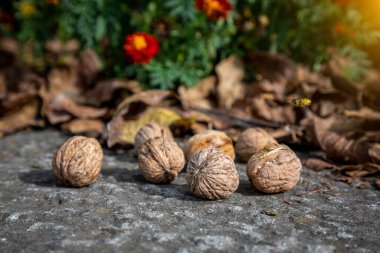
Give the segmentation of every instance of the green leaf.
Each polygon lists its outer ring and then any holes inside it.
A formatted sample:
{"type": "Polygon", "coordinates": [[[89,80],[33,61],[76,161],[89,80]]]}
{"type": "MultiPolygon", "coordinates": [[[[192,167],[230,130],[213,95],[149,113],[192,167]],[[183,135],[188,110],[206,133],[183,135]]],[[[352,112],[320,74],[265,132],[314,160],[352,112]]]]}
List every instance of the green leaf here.
{"type": "Polygon", "coordinates": [[[96,21],[95,30],[95,39],[99,41],[105,35],[106,29],[106,21],[104,17],[103,16],[99,16],[96,21]]]}

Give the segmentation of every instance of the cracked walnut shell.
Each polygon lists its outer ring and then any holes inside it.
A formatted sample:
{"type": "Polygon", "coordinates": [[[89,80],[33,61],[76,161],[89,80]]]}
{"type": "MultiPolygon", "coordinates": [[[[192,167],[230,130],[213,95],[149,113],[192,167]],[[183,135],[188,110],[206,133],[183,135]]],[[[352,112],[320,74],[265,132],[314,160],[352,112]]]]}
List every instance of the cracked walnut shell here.
{"type": "Polygon", "coordinates": [[[247,169],[246,171],[252,185],[259,190],[266,193],[278,193],[293,189],[297,184],[300,178],[300,174],[302,169],[302,165],[299,158],[297,156],[290,148],[285,145],[279,144],[270,144],[261,150],[255,153],[250,159],[247,164],[247,169]]]}
{"type": "Polygon", "coordinates": [[[207,199],[214,200],[224,198],[236,191],[239,184],[239,176],[233,161],[227,154],[218,149],[211,147],[209,147],[194,154],[188,163],[187,168],[187,174],[186,178],[190,191],[196,196],[207,199]]]}
{"type": "Polygon", "coordinates": [[[248,128],[239,135],[236,143],[235,150],[241,160],[247,162],[251,157],[254,154],[266,146],[273,143],[277,143],[277,141],[262,128],[248,128]]]}
{"type": "Polygon", "coordinates": [[[95,139],[82,136],[74,136],[66,141],[58,150],[56,153],[52,163],[53,171],[55,177],[59,182],[69,186],[78,187],[86,186],[96,181],[96,179],[100,173],[103,161],[103,152],[99,142],[95,139]]]}
{"type": "Polygon", "coordinates": [[[206,148],[211,147],[217,148],[230,156],[232,160],[235,160],[235,153],[232,140],[225,133],[221,131],[211,130],[207,130],[207,131],[197,134],[191,137],[186,143],[184,150],[185,155],[187,160],[190,160],[193,154],[201,150],[206,148]]]}
{"type": "Polygon", "coordinates": [[[183,168],[185,164],[185,160],[183,152],[181,148],[177,144],[174,140],[158,137],[148,141],[140,147],[138,154],[138,162],[139,168],[143,175],[145,179],[153,183],[167,183],[173,181],[177,175],[183,168]]]}
{"type": "Polygon", "coordinates": [[[169,128],[157,123],[152,122],[147,124],[140,128],[135,137],[135,139],[134,143],[136,151],[138,151],[141,146],[145,143],[151,139],[158,137],[161,137],[165,139],[170,139],[174,140],[173,136],[169,128]]]}

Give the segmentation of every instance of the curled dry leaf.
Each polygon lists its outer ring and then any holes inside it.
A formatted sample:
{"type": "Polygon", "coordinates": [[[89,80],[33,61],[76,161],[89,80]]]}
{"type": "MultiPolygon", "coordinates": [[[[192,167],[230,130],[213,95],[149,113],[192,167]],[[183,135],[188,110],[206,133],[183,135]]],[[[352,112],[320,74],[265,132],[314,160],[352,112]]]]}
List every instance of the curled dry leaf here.
{"type": "Polygon", "coordinates": [[[294,107],[290,105],[278,105],[274,103],[269,104],[264,97],[260,96],[261,97],[254,97],[251,102],[251,107],[252,115],[256,116],[263,119],[270,121],[274,121],[276,122],[294,124],[296,121],[296,115],[294,109],[294,107]]]}
{"type": "Polygon", "coordinates": [[[181,119],[181,116],[173,110],[166,107],[159,107],[159,105],[169,105],[164,101],[171,94],[169,91],[153,90],[148,90],[131,96],[122,101],[117,108],[111,120],[107,126],[107,132],[108,136],[107,141],[108,147],[112,147],[116,145],[129,145],[133,144],[137,131],[143,126],[150,122],[155,122],[167,126],[176,121],[181,119]]]}
{"type": "Polygon", "coordinates": [[[134,143],[135,136],[140,128],[150,122],[155,122],[163,125],[164,126],[169,127],[172,123],[177,121],[181,119],[181,116],[176,112],[169,108],[157,107],[148,107],[146,110],[135,117],[130,119],[124,119],[121,117],[114,118],[111,122],[109,122],[107,127],[108,137],[107,143],[108,147],[112,147],[118,144],[121,145],[130,145],[134,143]]]}
{"type": "Polygon", "coordinates": [[[379,156],[380,158],[380,148],[378,144],[372,143],[370,138],[365,135],[345,135],[337,133],[327,129],[323,121],[315,117],[313,120],[313,129],[317,140],[321,148],[331,159],[343,162],[360,163],[366,163],[371,162],[376,163],[380,163],[379,156]]]}
{"type": "Polygon", "coordinates": [[[86,106],[80,105],[75,102],[64,94],[58,94],[51,98],[48,103],[44,105],[42,112],[43,115],[47,117],[47,118],[51,124],[55,124],[65,122],[73,118],[73,117],[81,119],[90,119],[99,118],[105,115],[108,109],[104,108],[97,108],[86,106]]]}
{"type": "Polygon", "coordinates": [[[112,101],[114,95],[123,90],[127,90],[134,94],[141,92],[142,90],[137,81],[129,81],[121,79],[112,79],[98,82],[94,88],[90,90],[85,93],[86,101],[89,104],[95,106],[100,106],[107,102],[112,101]]]}
{"type": "Polygon", "coordinates": [[[61,125],[61,129],[68,132],[75,134],[86,134],[87,136],[94,137],[100,136],[104,129],[104,124],[102,120],[92,119],[75,119],[61,125]]]}
{"type": "Polygon", "coordinates": [[[203,79],[195,85],[191,87],[187,87],[183,85],[178,88],[178,92],[180,97],[180,100],[184,109],[187,110],[195,106],[198,108],[206,108],[208,109],[213,107],[215,103],[211,100],[210,96],[214,94],[215,92],[216,80],[216,76],[211,76],[203,79]]]}
{"type": "Polygon", "coordinates": [[[344,113],[347,117],[358,118],[368,122],[369,121],[376,122],[380,122],[380,112],[372,110],[372,109],[367,107],[363,107],[358,110],[345,110],[344,113]]]}
{"type": "Polygon", "coordinates": [[[93,50],[89,49],[88,49],[81,53],[80,57],[79,74],[81,78],[82,84],[86,87],[88,87],[95,79],[97,75],[101,68],[101,62],[98,56],[93,50]]]}
{"type": "Polygon", "coordinates": [[[331,163],[328,162],[318,158],[307,158],[302,161],[302,164],[306,167],[317,171],[329,169],[333,169],[337,170],[339,167],[338,165],[331,163]]]}
{"type": "Polygon", "coordinates": [[[242,80],[244,76],[244,66],[242,61],[236,56],[233,55],[220,62],[216,67],[216,71],[219,81],[217,86],[218,100],[219,106],[225,109],[230,109],[235,101],[243,96],[243,91],[244,91],[243,87],[242,80]]]}
{"type": "Polygon", "coordinates": [[[272,82],[295,82],[297,79],[297,66],[294,62],[289,59],[285,57],[280,55],[276,55],[264,52],[256,52],[250,56],[250,61],[253,67],[253,70],[257,73],[264,79],[266,79],[272,82]]]}
{"type": "Polygon", "coordinates": [[[24,129],[31,126],[35,126],[39,124],[36,118],[37,118],[39,110],[39,103],[35,98],[28,103],[25,104],[18,109],[7,113],[6,115],[0,118],[0,137],[4,136],[4,135],[12,133],[18,130],[24,129]]]}

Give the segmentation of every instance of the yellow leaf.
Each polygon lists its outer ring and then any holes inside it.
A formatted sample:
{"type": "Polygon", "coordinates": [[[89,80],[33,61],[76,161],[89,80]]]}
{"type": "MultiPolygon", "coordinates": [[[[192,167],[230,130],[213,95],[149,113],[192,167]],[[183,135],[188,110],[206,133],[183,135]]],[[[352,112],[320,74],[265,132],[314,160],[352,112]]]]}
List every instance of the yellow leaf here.
{"type": "Polygon", "coordinates": [[[149,107],[146,111],[141,114],[137,119],[123,121],[121,118],[109,125],[109,132],[108,145],[112,146],[115,144],[133,144],[135,136],[139,129],[146,124],[150,122],[154,122],[159,123],[165,126],[170,126],[174,122],[181,120],[182,118],[179,114],[172,110],[168,108],[160,107],[149,107]]]}

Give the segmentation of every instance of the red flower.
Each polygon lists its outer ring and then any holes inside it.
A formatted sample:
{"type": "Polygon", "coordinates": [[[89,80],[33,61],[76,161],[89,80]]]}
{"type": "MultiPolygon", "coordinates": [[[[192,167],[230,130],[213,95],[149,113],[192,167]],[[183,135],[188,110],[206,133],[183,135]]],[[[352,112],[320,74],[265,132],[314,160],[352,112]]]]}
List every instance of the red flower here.
{"type": "Polygon", "coordinates": [[[12,29],[14,26],[15,21],[13,15],[9,13],[5,12],[0,12],[0,25],[4,25],[6,27],[10,29],[12,29]]]}
{"type": "Polygon", "coordinates": [[[147,63],[158,53],[159,49],[159,43],[156,37],[142,32],[137,32],[126,36],[125,43],[123,47],[126,58],[134,63],[147,63]]]}
{"type": "Polygon", "coordinates": [[[226,19],[227,17],[228,12],[232,10],[232,7],[228,0],[197,0],[195,4],[196,8],[198,9],[207,15],[210,19],[215,20],[222,19],[226,19]]]}

